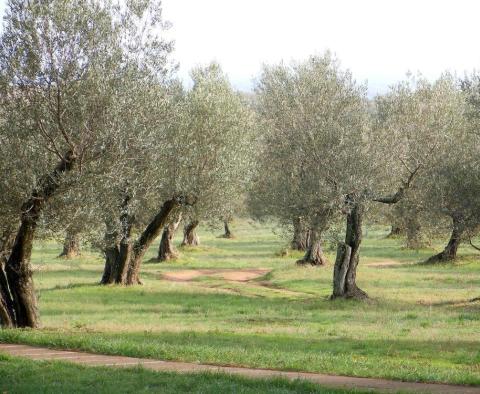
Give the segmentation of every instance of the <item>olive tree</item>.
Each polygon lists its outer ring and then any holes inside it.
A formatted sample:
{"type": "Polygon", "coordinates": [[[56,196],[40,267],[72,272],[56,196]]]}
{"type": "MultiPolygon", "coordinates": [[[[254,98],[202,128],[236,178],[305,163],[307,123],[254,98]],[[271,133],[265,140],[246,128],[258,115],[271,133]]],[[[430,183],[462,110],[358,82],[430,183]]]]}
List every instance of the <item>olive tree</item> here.
{"type": "Polygon", "coordinates": [[[441,155],[435,166],[431,168],[423,183],[423,200],[424,208],[429,214],[427,224],[435,229],[437,223],[441,223],[444,218],[448,218],[450,234],[449,241],[441,252],[431,257],[426,261],[431,263],[451,261],[456,259],[459,245],[463,242],[468,241],[477,234],[480,228],[480,172],[478,140],[479,136],[478,130],[479,108],[478,93],[479,89],[478,80],[474,76],[469,79],[462,81],[463,108],[458,105],[458,112],[463,118],[463,125],[458,124],[454,139],[442,150],[441,155]]]}
{"type": "Polygon", "coordinates": [[[365,87],[357,85],[349,73],[340,69],[336,60],[328,54],[321,57],[312,57],[308,61],[289,67],[281,65],[265,69],[257,89],[261,114],[265,125],[264,140],[260,157],[265,158],[261,162],[254,196],[260,209],[281,219],[286,223],[300,217],[312,231],[312,246],[304,258],[309,260],[320,235],[340,211],[346,216],[345,241],[339,244],[334,270],[334,286],[332,298],[343,297],[364,298],[368,295],[356,285],[356,273],[359,262],[363,220],[371,203],[395,204],[402,199],[419,173],[434,162],[440,149],[448,139],[452,139],[459,120],[458,107],[460,100],[453,78],[447,75],[432,84],[421,78],[417,80],[412,78],[395,86],[385,95],[377,98],[372,106],[366,98],[365,87]]]}
{"type": "Polygon", "coordinates": [[[242,188],[249,164],[248,153],[252,116],[238,94],[234,92],[218,65],[213,64],[207,67],[195,69],[192,73],[193,85],[192,90],[176,95],[167,106],[169,116],[164,116],[164,111],[153,108],[148,112],[153,121],[142,126],[154,143],[148,142],[147,136],[136,141],[143,144],[142,153],[147,155],[148,160],[130,161],[131,171],[115,178],[128,189],[120,204],[121,212],[117,221],[122,229],[119,244],[114,244],[119,238],[113,237],[113,246],[118,248],[118,258],[112,264],[107,259],[102,283],[140,284],[139,273],[142,260],[147,249],[167,225],[178,220],[178,211],[181,210],[186,218],[202,218],[215,215],[230,197],[242,188]],[[137,230],[141,224],[145,225],[135,240],[131,238],[132,230],[137,230]],[[145,176],[137,177],[140,169],[145,176]]]}
{"type": "Polygon", "coordinates": [[[388,93],[376,98],[373,124],[370,130],[367,147],[368,155],[364,158],[371,163],[368,181],[364,183],[363,190],[346,193],[345,208],[347,216],[347,224],[345,242],[338,247],[334,273],[334,289],[332,297],[364,298],[368,295],[356,285],[356,272],[359,261],[362,235],[362,225],[365,209],[369,201],[387,204],[395,204],[402,200],[417,176],[435,165],[439,158],[439,153],[455,139],[459,129],[462,125],[462,97],[457,88],[453,77],[447,74],[433,83],[421,78],[408,80],[392,87],[388,93]]]}
{"type": "Polygon", "coordinates": [[[0,104],[4,117],[1,130],[2,148],[9,166],[18,169],[8,177],[18,177],[12,183],[19,188],[17,195],[22,196],[22,203],[14,202],[14,207],[20,224],[1,277],[2,321],[3,325],[38,327],[39,319],[30,263],[32,244],[40,217],[46,209],[55,209],[49,202],[60,192],[75,184],[77,178],[88,172],[93,164],[101,160],[118,138],[117,117],[128,110],[122,98],[128,97],[125,81],[135,72],[139,75],[146,73],[164,73],[167,56],[171,49],[171,44],[161,38],[163,26],[159,1],[119,4],[109,1],[82,0],[73,2],[57,1],[30,1],[10,0],[7,5],[4,27],[0,41],[0,104]]]}
{"type": "Polygon", "coordinates": [[[363,177],[364,160],[358,160],[358,165],[352,159],[362,152],[364,136],[368,123],[367,104],[364,87],[356,84],[349,73],[341,70],[336,60],[328,53],[321,57],[312,57],[305,62],[287,66],[283,64],[265,67],[257,85],[258,107],[264,131],[259,156],[259,164],[254,188],[250,194],[250,203],[257,215],[267,215],[277,218],[285,227],[294,224],[295,234],[303,234],[303,243],[308,247],[302,263],[320,265],[326,263],[321,248],[321,238],[342,203],[342,185],[348,182],[351,186],[363,177]]]}

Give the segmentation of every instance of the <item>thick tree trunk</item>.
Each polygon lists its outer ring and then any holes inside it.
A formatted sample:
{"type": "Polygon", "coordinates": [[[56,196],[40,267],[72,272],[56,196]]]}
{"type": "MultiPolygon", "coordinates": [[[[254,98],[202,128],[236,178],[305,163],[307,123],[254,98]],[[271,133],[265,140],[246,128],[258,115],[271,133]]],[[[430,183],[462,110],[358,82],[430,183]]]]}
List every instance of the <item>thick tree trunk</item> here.
{"type": "Polygon", "coordinates": [[[196,229],[199,223],[199,221],[197,220],[193,220],[184,227],[184,237],[182,242],[181,245],[184,246],[188,245],[189,246],[196,246],[200,244],[200,241],[198,236],[196,232],[196,229]]]}
{"type": "Polygon", "coordinates": [[[453,225],[452,232],[448,243],[442,252],[429,258],[426,262],[429,263],[436,263],[454,261],[457,256],[458,247],[462,241],[462,237],[465,231],[465,227],[463,219],[460,215],[452,215],[453,225]]]}
{"type": "Polygon", "coordinates": [[[311,233],[310,229],[306,228],[306,227],[300,218],[295,218],[293,222],[294,233],[293,238],[291,245],[291,249],[295,250],[306,251],[311,247],[311,233]]]}
{"type": "Polygon", "coordinates": [[[103,274],[100,283],[106,285],[115,283],[115,277],[116,271],[115,266],[118,258],[119,252],[119,244],[106,247],[104,251],[105,257],[105,265],[103,274]]]}
{"type": "Polygon", "coordinates": [[[416,250],[429,246],[425,240],[422,235],[422,230],[418,215],[416,212],[410,212],[407,218],[406,223],[406,248],[416,250]]]}
{"type": "Polygon", "coordinates": [[[130,238],[131,234],[132,220],[125,210],[121,217],[122,229],[122,237],[118,244],[110,242],[110,246],[105,252],[106,261],[104,271],[101,282],[103,284],[114,283],[128,285],[141,284],[139,276],[139,272],[142,260],[146,251],[152,243],[158,236],[165,225],[172,210],[178,207],[182,198],[174,198],[165,202],[161,208],[136,241],[132,243],[130,238]]]}
{"type": "Polygon", "coordinates": [[[228,239],[233,239],[234,237],[234,236],[229,227],[229,224],[227,220],[225,220],[224,223],[224,233],[222,237],[228,239]]]}
{"type": "Polygon", "coordinates": [[[129,213],[129,205],[130,197],[125,194],[121,207],[121,215],[119,219],[120,230],[120,234],[117,233],[117,230],[107,223],[107,231],[105,237],[105,264],[104,273],[102,277],[101,284],[112,284],[110,283],[124,284],[126,280],[127,272],[131,257],[132,248],[131,233],[134,218],[129,213]]]}
{"type": "Polygon", "coordinates": [[[313,231],[308,231],[311,235],[311,239],[305,253],[304,257],[301,259],[296,261],[296,265],[305,265],[309,264],[315,266],[319,266],[326,265],[328,262],[326,258],[323,253],[321,237],[313,231]]]}
{"type": "Polygon", "coordinates": [[[352,200],[350,210],[347,214],[347,224],[345,242],[340,244],[338,248],[334,270],[333,286],[334,290],[331,298],[350,298],[363,299],[368,298],[368,295],[356,285],[356,274],[359,261],[359,250],[362,239],[363,205],[352,200]]]}
{"type": "Polygon", "coordinates": [[[0,241],[0,325],[7,327],[13,327],[14,325],[12,318],[15,314],[13,300],[11,300],[11,296],[8,290],[9,289],[8,282],[5,270],[5,266],[11,251],[15,238],[15,233],[12,228],[6,228],[3,232],[0,241]]]}
{"type": "Polygon", "coordinates": [[[180,205],[178,199],[172,199],[165,202],[160,210],[142,233],[141,235],[133,245],[132,250],[132,255],[130,261],[126,282],[127,285],[141,284],[139,277],[139,272],[142,260],[145,253],[148,248],[159,235],[166,223],[171,212],[180,205]]]}
{"type": "Polygon", "coordinates": [[[406,241],[406,248],[409,249],[416,250],[421,249],[427,246],[423,240],[422,238],[420,225],[416,225],[411,227],[409,226],[407,227],[406,236],[407,234],[406,241]]]}
{"type": "Polygon", "coordinates": [[[115,266],[118,258],[119,252],[119,242],[117,229],[109,222],[107,220],[106,225],[106,230],[104,238],[104,245],[105,265],[103,275],[100,283],[105,285],[114,283],[116,270],[115,266]]]}
{"type": "Polygon", "coordinates": [[[157,261],[161,262],[177,258],[178,257],[178,253],[173,243],[173,239],[181,221],[182,214],[179,212],[175,219],[166,226],[164,228],[159,246],[157,261]]]}
{"type": "Polygon", "coordinates": [[[67,230],[67,231],[63,246],[63,249],[61,253],[58,257],[63,257],[69,259],[80,256],[80,252],[81,248],[80,243],[80,233],[72,230],[67,230]]]}
{"type": "MultiPolygon", "coordinates": [[[[60,178],[64,173],[71,171],[76,160],[74,152],[68,152],[53,171],[41,178],[28,201],[23,204],[20,226],[16,235],[9,258],[5,264],[4,274],[0,284],[3,305],[11,305],[7,310],[12,327],[28,327],[35,328],[39,326],[36,295],[35,293],[30,262],[33,241],[38,221],[45,205],[58,189],[60,178]]],[[[3,317],[2,322],[10,323],[3,317]]]]}

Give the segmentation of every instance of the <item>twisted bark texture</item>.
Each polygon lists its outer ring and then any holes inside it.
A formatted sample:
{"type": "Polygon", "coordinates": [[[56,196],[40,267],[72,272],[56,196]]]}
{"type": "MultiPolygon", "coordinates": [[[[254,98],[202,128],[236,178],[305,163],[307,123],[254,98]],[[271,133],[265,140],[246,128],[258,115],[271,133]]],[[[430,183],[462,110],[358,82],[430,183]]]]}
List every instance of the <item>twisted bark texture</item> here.
{"type": "Polygon", "coordinates": [[[340,244],[338,248],[334,270],[333,289],[332,299],[339,298],[350,298],[363,299],[368,298],[367,293],[360,289],[356,283],[356,273],[359,260],[359,250],[362,239],[362,228],[364,208],[360,202],[351,201],[351,208],[347,214],[347,224],[345,242],[340,244]]]}
{"type": "Polygon", "coordinates": [[[121,235],[118,241],[118,234],[113,233],[105,235],[108,240],[105,255],[106,261],[101,284],[110,284],[114,283],[118,284],[129,285],[141,284],[139,273],[145,252],[159,235],[166,224],[170,214],[173,210],[181,205],[183,198],[173,198],[164,202],[161,208],[141,234],[137,240],[131,241],[131,231],[133,223],[133,217],[128,214],[127,206],[130,198],[126,197],[124,201],[122,217],[120,218],[121,224],[121,235]]]}
{"type": "Polygon", "coordinates": [[[81,247],[80,240],[80,232],[69,229],[67,231],[63,246],[63,250],[58,257],[63,257],[67,259],[72,259],[72,258],[80,256],[81,247]]]}
{"type": "Polygon", "coordinates": [[[173,239],[178,228],[180,224],[182,216],[181,211],[168,225],[164,227],[164,228],[159,246],[159,249],[157,259],[158,262],[167,261],[178,257],[178,252],[175,247],[173,243],[173,239]]]}
{"type": "Polygon", "coordinates": [[[323,254],[321,236],[313,235],[306,250],[303,258],[296,261],[296,265],[305,265],[309,264],[313,266],[321,266],[325,265],[329,262],[323,254]]]}
{"type": "Polygon", "coordinates": [[[181,246],[197,246],[200,244],[200,240],[196,232],[196,229],[199,223],[199,221],[197,220],[193,220],[184,227],[184,237],[181,246]]]}
{"type": "Polygon", "coordinates": [[[60,184],[60,178],[66,173],[72,170],[77,158],[73,151],[68,151],[52,172],[43,176],[40,180],[27,201],[23,204],[20,225],[15,237],[9,256],[0,272],[0,297],[2,325],[17,327],[28,327],[35,328],[39,326],[39,320],[37,308],[37,302],[32,275],[30,260],[34,237],[39,218],[46,204],[57,191],[60,184]]]}
{"type": "Polygon", "coordinates": [[[308,249],[312,247],[312,243],[311,238],[312,235],[310,229],[307,228],[300,217],[293,219],[293,226],[294,232],[293,239],[291,245],[291,249],[295,250],[304,251],[308,251],[308,249]]]}
{"type": "Polygon", "coordinates": [[[460,245],[466,229],[463,217],[459,214],[452,214],[452,232],[449,241],[442,252],[429,258],[425,263],[434,263],[449,262],[454,261],[457,257],[457,252],[460,245]]]}

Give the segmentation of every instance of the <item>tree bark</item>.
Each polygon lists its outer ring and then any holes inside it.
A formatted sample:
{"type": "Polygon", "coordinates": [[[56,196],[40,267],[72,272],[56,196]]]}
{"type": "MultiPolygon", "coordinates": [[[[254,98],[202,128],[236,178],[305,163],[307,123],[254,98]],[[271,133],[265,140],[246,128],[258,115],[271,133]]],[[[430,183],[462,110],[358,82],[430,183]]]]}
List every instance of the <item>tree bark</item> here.
{"type": "Polygon", "coordinates": [[[177,258],[178,256],[178,252],[173,243],[173,239],[175,234],[180,224],[182,215],[180,211],[174,220],[173,220],[166,226],[164,228],[159,246],[157,261],[161,262],[177,258]]]}
{"type": "Polygon", "coordinates": [[[228,220],[225,220],[224,223],[224,233],[222,237],[228,239],[233,239],[234,237],[234,236],[229,227],[229,225],[228,220]]]}
{"type": "Polygon", "coordinates": [[[429,258],[425,263],[432,263],[449,262],[454,261],[457,257],[457,253],[459,245],[462,241],[462,237],[465,231],[465,225],[463,221],[463,217],[457,214],[453,214],[452,219],[453,223],[452,232],[448,243],[442,252],[429,258]]]}
{"type": "Polygon", "coordinates": [[[406,248],[408,249],[417,250],[427,246],[422,239],[421,226],[417,218],[410,218],[407,220],[406,237],[406,248]]]}
{"type": "Polygon", "coordinates": [[[172,199],[165,202],[160,210],[132,246],[132,254],[128,270],[126,282],[127,285],[141,284],[139,277],[139,272],[142,260],[145,253],[148,248],[159,235],[162,229],[166,225],[169,216],[172,211],[180,205],[179,201],[176,199],[172,199]]]}
{"type": "Polygon", "coordinates": [[[80,243],[80,233],[76,231],[71,230],[67,230],[67,231],[63,246],[63,249],[61,253],[58,257],[63,257],[67,259],[72,259],[72,258],[80,256],[80,252],[81,248],[80,243]]]}
{"type": "Polygon", "coordinates": [[[356,283],[356,274],[359,261],[359,251],[362,239],[362,228],[364,207],[362,203],[351,201],[351,208],[347,214],[347,222],[345,242],[340,244],[337,250],[337,254],[334,271],[333,286],[334,290],[331,298],[350,298],[363,299],[368,298],[368,294],[359,288],[356,283]]]}
{"type": "Polygon", "coordinates": [[[105,285],[115,283],[115,265],[118,258],[119,250],[119,245],[118,234],[117,230],[111,223],[107,221],[106,223],[106,230],[104,238],[104,245],[105,265],[103,275],[100,283],[105,285]]]}
{"type": "Polygon", "coordinates": [[[0,325],[7,327],[14,327],[14,322],[11,317],[15,315],[13,301],[9,292],[8,282],[5,270],[5,266],[11,251],[15,238],[15,234],[13,228],[7,227],[3,232],[0,241],[0,325]]]}
{"type": "MultiPolygon", "coordinates": [[[[4,274],[0,284],[3,305],[12,305],[7,311],[12,325],[16,327],[28,327],[35,328],[39,326],[39,320],[37,308],[37,303],[30,262],[33,241],[39,218],[46,204],[58,189],[61,176],[72,170],[76,160],[75,154],[69,150],[52,172],[42,177],[30,197],[22,206],[21,222],[12,247],[10,255],[5,265],[4,274]]],[[[3,321],[7,321],[4,316],[3,321]]]]}
{"type": "Polygon", "coordinates": [[[294,233],[293,238],[291,245],[291,249],[295,250],[304,251],[308,251],[309,248],[311,248],[311,233],[310,229],[306,228],[300,217],[294,219],[293,222],[294,233]]]}
{"type": "Polygon", "coordinates": [[[181,246],[196,246],[200,244],[200,240],[195,230],[200,222],[197,220],[193,220],[184,227],[184,237],[181,246]]]}
{"type": "MultiPolygon", "coordinates": [[[[130,239],[132,223],[131,217],[124,213],[121,218],[122,226],[122,237],[118,244],[114,243],[105,253],[106,261],[101,283],[103,284],[112,283],[112,276],[116,284],[130,285],[141,284],[139,276],[140,267],[145,253],[152,243],[159,235],[166,224],[169,216],[172,211],[186,201],[187,199],[183,197],[176,197],[169,200],[165,201],[161,208],[136,241],[132,243],[130,239]]],[[[192,203],[186,202],[188,204],[192,205],[192,203]]]]}
{"type": "Polygon", "coordinates": [[[105,265],[103,274],[100,283],[104,285],[111,284],[115,283],[115,275],[116,271],[115,266],[118,258],[119,252],[119,244],[106,247],[104,251],[105,257],[105,265]]]}
{"type": "Polygon", "coordinates": [[[322,266],[327,264],[328,262],[326,258],[323,253],[322,246],[321,237],[313,231],[307,230],[311,235],[311,238],[309,242],[309,245],[306,250],[304,257],[301,259],[296,261],[296,265],[305,265],[309,264],[313,266],[322,266]]]}

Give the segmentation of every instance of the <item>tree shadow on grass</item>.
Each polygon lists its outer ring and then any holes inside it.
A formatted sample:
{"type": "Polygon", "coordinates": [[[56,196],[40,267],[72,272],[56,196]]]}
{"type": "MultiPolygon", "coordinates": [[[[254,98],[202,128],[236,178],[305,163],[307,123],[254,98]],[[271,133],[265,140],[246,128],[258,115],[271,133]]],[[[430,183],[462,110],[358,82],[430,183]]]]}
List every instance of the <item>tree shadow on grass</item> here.
{"type": "Polygon", "coordinates": [[[70,283],[63,285],[56,285],[52,287],[48,288],[45,288],[41,289],[41,292],[50,292],[59,290],[76,289],[86,287],[93,287],[100,286],[99,282],[95,283],[88,282],[84,282],[80,283],[70,283]]]}

